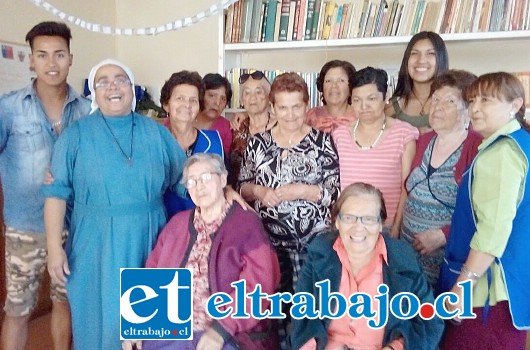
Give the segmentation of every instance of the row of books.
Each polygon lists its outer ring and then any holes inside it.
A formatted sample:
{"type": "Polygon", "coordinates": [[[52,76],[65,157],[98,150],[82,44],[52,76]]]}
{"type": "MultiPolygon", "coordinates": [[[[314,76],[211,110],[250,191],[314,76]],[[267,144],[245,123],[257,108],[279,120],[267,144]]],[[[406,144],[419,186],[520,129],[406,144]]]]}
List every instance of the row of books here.
{"type": "Polygon", "coordinates": [[[388,36],[403,36],[412,35],[420,31],[432,31],[440,33],[457,33],[501,31],[530,30],[530,0],[344,0],[239,0],[225,10],[225,43],[318,40],[388,36]]]}
{"type": "MultiPolygon", "coordinates": [[[[251,73],[256,70],[253,69],[234,68],[225,72],[225,75],[231,84],[233,89],[233,94],[232,99],[229,103],[229,108],[238,109],[244,108],[243,107],[240,100],[239,82],[239,78],[242,74],[251,73]]],[[[303,77],[308,86],[309,94],[309,108],[321,105],[321,95],[318,91],[316,85],[316,80],[318,76],[318,73],[297,73],[303,77]]],[[[530,108],[530,71],[512,73],[522,82],[525,92],[525,96],[526,108],[530,108]]],[[[389,79],[388,84],[388,95],[391,96],[397,83],[398,74],[398,70],[387,70],[389,79]]],[[[263,70],[263,72],[271,84],[276,76],[285,72],[284,70],[263,70]]]]}

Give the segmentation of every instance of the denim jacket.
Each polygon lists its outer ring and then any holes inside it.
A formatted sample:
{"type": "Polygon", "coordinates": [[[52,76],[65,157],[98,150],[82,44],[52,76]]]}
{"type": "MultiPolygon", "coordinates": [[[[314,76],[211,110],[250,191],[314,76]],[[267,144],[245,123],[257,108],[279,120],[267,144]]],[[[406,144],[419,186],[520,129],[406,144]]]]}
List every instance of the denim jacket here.
{"type": "MultiPolygon", "coordinates": [[[[26,87],[0,96],[0,174],[2,181],[4,197],[4,213],[6,225],[22,231],[38,233],[44,233],[43,211],[44,197],[40,190],[46,170],[49,166],[54,144],[58,136],[55,132],[37,95],[33,83],[26,87]]],[[[87,115],[90,110],[90,102],[76,93],[72,87],[68,85],[68,97],[65,104],[61,121],[62,129],[66,128],[73,121],[87,115]]]]}

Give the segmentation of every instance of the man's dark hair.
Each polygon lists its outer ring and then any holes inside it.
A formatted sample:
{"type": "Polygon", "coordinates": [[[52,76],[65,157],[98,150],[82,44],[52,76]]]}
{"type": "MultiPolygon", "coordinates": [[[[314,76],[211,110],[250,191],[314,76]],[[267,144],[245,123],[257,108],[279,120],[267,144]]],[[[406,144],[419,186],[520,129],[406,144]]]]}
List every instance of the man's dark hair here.
{"type": "Polygon", "coordinates": [[[70,41],[72,38],[70,28],[65,24],[61,22],[45,21],[47,22],[42,22],[34,26],[27,34],[25,39],[29,44],[33,51],[33,43],[35,38],[39,36],[53,36],[62,37],[66,41],[69,51],[70,49],[70,41]]]}

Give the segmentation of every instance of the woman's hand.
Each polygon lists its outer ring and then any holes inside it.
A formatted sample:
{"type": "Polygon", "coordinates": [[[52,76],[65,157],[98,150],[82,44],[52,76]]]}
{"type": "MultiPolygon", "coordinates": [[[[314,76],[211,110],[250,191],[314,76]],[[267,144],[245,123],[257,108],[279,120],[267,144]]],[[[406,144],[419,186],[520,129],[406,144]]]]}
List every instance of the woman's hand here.
{"type": "Polygon", "coordinates": [[[432,253],[438,249],[446,244],[446,237],[441,229],[431,229],[418,234],[414,238],[412,245],[416,251],[423,255],[428,255],[432,253]]]}
{"type": "Polygon", "coordinates": [[[225,197],[228,203],[231,204],[235,201],[236,202],[242,207],[245,211],[249,209],[253,210],[253,208],[245,201],[241,195],[234,190],[231,186],[227,186],[225,189],[225,197]]]}
{"type": "Polygon", "coordinates": [[[242,123],[248,118],[248,114],[247,113],[243,113],[240,112],[236,113],[230,122],[230,126],[233,131],[239,130],[239,129],[242,123]]]}
{"type": "Polygon", "coordinates": [[[141,350],[142,348],[142,341],[140,340],[126,340],[122,342],[122,349],[125,350],[133,350],[134,348],[135,345],[136,347],[136,349],[141,350]]]}
{"type": "Polygon", "coordinates": [[[256,192],[255,193],[257,198],[259,198],[262,204],[263,205],[267,207],[274,207],[278,205],[282,202],[283,199],[278,195],[275,189],[267,187],[261,186],[260,186],[256,188],[256,192]]]}
{"type": "Polygon", "coordinates": [[[66,275],[70,275],[70,272],[67,258],[64,249],[61,247],[54,249],[48,249],[48,255],[47,259],[48,271],[52,280],[60,285],[64,287],[67,280],[66,275]]]}
{"type": "Polygon", "coordinates": [[[221,350],[224,344],[224,341],[220,334],[211,328],[209,328],[201,337],[197,345],[196,350],[221,350]]]}

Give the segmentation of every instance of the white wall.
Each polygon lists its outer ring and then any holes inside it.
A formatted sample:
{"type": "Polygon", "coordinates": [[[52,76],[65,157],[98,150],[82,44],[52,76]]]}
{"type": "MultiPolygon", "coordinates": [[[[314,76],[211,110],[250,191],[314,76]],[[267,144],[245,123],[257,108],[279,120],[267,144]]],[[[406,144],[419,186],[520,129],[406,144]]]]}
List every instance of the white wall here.
{"type": "MultiPolygon", "coordinates": [[[[75,25],[67,23],[72,31],[71,51],[74,55],[74,62],[70,72],[69,81],[78,91],[82,91],[82,84],[92,66],[100,60],[109,57],[117,58],[130,66],[134,73],[138,84],[146,85],[158,103],[159,91],[164,82],[172,73],[183,69],[196,70],[202,75],[211,72],[217,72],[218,57],[217,17],[213,17],[190,27],[153,36],[115,36],[96,33],[81,28],[75,25]]],[[[93,23],[105,24],[115,27],[142,27],[165,24],[183,17],[192,16],[207,9],[216,0],[158,0],[154,1],[136,0],[48,0],[49,3],[66,13],[93,23]]],[[[27,32],[38,22],[49,20],[59,21],[60,19],[26,0],[0,0],[0,40],[23,44],[27,32]]]]}
{"type": "MultiPolygon", "coordinates": [[[[71,51],[74,56],[73,64],[70,72],[69,81],[80,93],[84,81],[90,69],[101,56],[116,56],[115,37],[90,32],[73,25],[69,25],[72,31],[71,51]]],[[[42,21],[55,21],[60,20],[50,13],[26,0],[0,0],[0,39],[14,43],[25,44],[25,37],[28,31],[36,24],[42,21]]],[[[113,0],[92,0],[88,1],[70,0],[50,0],[49,2],[57,8],[68,14],[76,16],[92,22],[113,25],[115,21],[115,8],[113,0]]]]}
{"type": "MultiPolygon", "coordinates": [[[[154,100],[158,103],[160,88],[172,73],[185,69],[198,71],[202,75],[211,72],[217,72],[218,39],[217,35],[218,17],[214,16],[192,26],[174,31],[161,33],[156,36],[141,36],[129,37],[121,36],[117,38],[117,55],[133,69],[138,83],[146,85],[154,100]]],[[[153,1],[137,0],[116,0],[117,26],[122,27],[140,27],[164,25],[175,20],[194,15],[209,8],[217,0],[157,0],[153,1]]]]}

